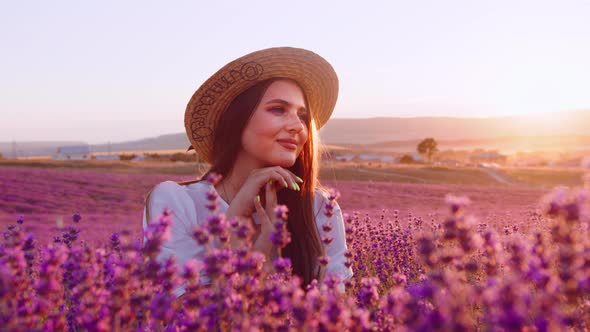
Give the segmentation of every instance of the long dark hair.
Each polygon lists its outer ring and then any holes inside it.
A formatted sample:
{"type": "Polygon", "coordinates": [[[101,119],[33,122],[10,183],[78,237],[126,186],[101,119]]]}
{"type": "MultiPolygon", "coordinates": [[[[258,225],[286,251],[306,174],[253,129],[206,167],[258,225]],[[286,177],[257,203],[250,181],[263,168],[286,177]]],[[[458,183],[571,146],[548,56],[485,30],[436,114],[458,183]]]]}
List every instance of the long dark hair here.
{"type": "MultiPolygon", "coordinates": [[[[322,281],[325,271],[317,261],[319,256],[325,255],[324,248],[320,240],[316,222],[316,214],[314,210],[314,197],[316,189],[320,187],[318,179],[318,149],[319,137],[316,124],[309,113],[305,120],[308,130],[308,136],[301,152],[294,164],[289,170],[304,180],[300,186],[302,191],[282,190],[277,193],[277,203],[286,205],[289,210],[289,221],[286,226],[292,235],[292,241],[282,251],[283,257],[288,257],[292,261],[293,273],[303,278],[303,286],[307,285],[314,279],[322,281]]],[[[209,173],[215,172],[226,177],[231,173],[242,145],[241,140],[242,134],[259,103],[268,88],[273,82],[283,78],[275,78],[262,81],[244,91],[234,99],[228,108],[221,116],[214,135],[213,148],[214,153],[210,169],[198,180],[178,183],[184,185],[201,181],[206,178],[209,173]]],[[[307,99],[305,99],[305,106],[309,110],[307,99]]]]}

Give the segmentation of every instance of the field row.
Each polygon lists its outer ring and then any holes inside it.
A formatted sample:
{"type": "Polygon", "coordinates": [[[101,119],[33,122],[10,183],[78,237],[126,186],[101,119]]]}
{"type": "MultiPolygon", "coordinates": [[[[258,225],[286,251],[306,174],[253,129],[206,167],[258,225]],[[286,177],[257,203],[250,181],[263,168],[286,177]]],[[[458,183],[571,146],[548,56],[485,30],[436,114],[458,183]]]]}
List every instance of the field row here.
{"type": "MultiPolygon", "coordinates": [[[[0,226],[13,223],[20,214],[24,215],[28,227],[42,238],[50,239],[60,225],[70,223],[72,213],[79,212],[83,217],[82,228],[95,237],[104,239],[113,232],[128,228],[138,237],[141,233],[140,222],[145,194],[156,184],[165,180],[185,180],[193,177],[184,175],[140,174],[84,170],[32,168],[6,168],[0,168],[0,226]]],[[[356,211],[362,214],[368,214],[374,218],[384,214],[385,218],[392,218],[396,209],[402,221],[417,219],[441,223],[448,212],[443,197],[448,193],[468,196],[472,201],[469,211],[478,217],[481,223],[489,224],[500,230],[505,226],[517,225],[524,230],[540,221],[537,213],[539,200],[544,193],[542,189],[493,186],[393,183],[369,181],[323,181],[324,186],[336,188],[342,194],[339,203],[345,213],[356,211]]]]}

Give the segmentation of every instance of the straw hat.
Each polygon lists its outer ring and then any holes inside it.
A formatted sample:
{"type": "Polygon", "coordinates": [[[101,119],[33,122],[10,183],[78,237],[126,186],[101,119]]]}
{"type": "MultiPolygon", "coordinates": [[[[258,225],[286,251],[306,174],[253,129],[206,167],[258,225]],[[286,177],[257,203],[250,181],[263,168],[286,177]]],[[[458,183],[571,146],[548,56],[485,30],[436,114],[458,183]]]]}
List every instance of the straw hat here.
{"type": "Polygon", "coordinates": [[[280,77],[292,79],[300,84],[306,96],[312,116],[316,123],[318,130],[326,123],[334,109],[338,93],[338,78],[332,66],[322,57],[310,51],[304,49],[288,47],[277,47],[257,51],[238,58],[227,64],[210,77],[193,95],[187,106],[185,114],[185,128],[192,147],[207,163],[212,161],[212,149],[214,134],[221,115],[228,107],[233,99],[246,89],[263,80],[280,77]]]}

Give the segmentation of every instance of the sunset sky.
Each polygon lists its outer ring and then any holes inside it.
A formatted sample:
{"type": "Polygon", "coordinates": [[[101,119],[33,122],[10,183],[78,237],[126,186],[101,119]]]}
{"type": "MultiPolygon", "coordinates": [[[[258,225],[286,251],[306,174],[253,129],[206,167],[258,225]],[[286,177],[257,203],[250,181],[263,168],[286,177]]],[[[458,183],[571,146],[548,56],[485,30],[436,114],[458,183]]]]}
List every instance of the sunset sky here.
{"type": "Polygon", "coordinates": [[[340,80],[340,94],[333,117],[424,116],[484,117],[554,112],[590,108],[590,0],[562,1],[296,1],[196,1],[4,1],[0,5],[0,141],[80,140],[92,143],[125,141],[184,131],[184,109],[194,90],[221,66],[235,58],[258,49],[276,46],[290,46],[307,48],[325,57],[336,69],[340,80]]]}

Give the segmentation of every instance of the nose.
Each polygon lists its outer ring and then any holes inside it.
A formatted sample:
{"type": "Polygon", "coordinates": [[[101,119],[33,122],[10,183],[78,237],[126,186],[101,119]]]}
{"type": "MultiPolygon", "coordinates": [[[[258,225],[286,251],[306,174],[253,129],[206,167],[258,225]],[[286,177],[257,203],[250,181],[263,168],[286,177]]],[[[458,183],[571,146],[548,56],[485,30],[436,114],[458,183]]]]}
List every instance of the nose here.
{"type": "Polygon", "coordinates": [[[302,120],[296,112],[293,114],[292,112],[291,114],[288,118],[288,123],[287,121],[286,127],[287,131],[294,133],[298,133],[302,131],[305,127],[305,125],[302,120]]]}

